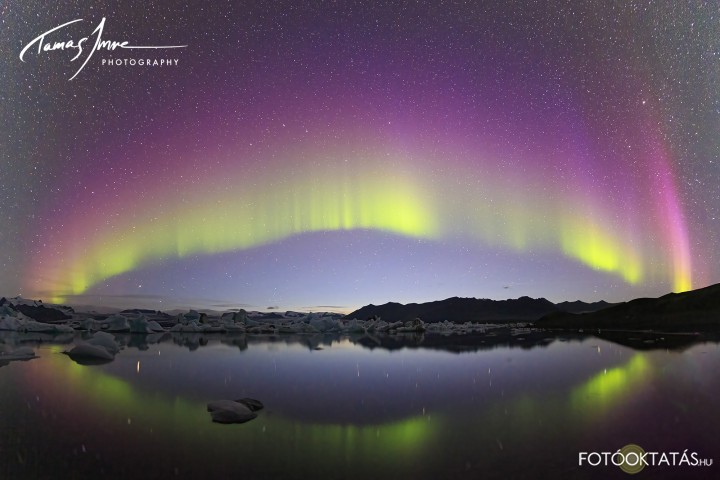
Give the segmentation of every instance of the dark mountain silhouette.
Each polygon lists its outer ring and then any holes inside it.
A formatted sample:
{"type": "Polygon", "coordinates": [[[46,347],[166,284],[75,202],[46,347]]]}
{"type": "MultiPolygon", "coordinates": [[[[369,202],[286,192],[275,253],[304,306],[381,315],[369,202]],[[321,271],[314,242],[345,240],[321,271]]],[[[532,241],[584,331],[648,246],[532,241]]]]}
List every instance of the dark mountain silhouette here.
{"type": "MultiPolygon", "coordinates": [[[[543,298],[535,299],[525,296],[517,299],[503,300],[496,300],[454,297],[443,300],[424,303],[403,304],[390,302],[380,306],[370,305],[361,308],[349,314],[346,318],[366,319],[377,315],[390,322],[399,321],[409,321],[419,317],[425,322],[433,323],[447,320],[454,323],[475,322],[527,322],[534,321],[547,314],[561,311],[560,307],[543,298]]],[[[609,305],[605,302],[601,302],[590,304],[582,302],[564,302],[577,311],[590,311],[609,305]]]]}
{"type": "Polygon", "coordinates": [[[556,306],[560,311],[572,313],[583,313],[596,311],[610,307],[617,304],[606,302],[602,300],[597,302],[589,303],[583,302],[578,300],[573,302],[566,301],[556,304],[556,306]]]}
{"type": "Polygon", "coordinates": [[[619,304],[596,312],[581,314],[575,314],[564,312],[553,312],[538,320],[535,326],[549,328],[614,328],[647,329],[673,331],[704,330],[720,329],[720,283],[702,289],[681,293],[671,293],[658,298],[641,298],[619,304]]]}

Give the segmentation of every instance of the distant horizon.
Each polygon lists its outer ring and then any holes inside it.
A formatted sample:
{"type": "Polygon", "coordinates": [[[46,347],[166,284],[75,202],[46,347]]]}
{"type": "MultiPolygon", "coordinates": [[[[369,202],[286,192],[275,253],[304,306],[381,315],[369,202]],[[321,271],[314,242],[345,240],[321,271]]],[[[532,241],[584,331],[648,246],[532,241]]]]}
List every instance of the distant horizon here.
{"type": "MultiPolygon", "coordinates": [[[[622,300],[608,300],[604,299],[594,300],[573,299],[555,300],[542,296],[521,295],[503,298],[491,298],[483,296],[468,296],[452,295],[447,297],[413,301],[405,301],[393,300],[369,302],[354,306],[338,306],[328,305],[306,306],[265,306],[242,303],[222,302],[217,300],[201,299],[190,300],[164,299],[159,296],[120,295],[112,296],[88,295],[76,295],[74,300],[58,303],[47,301],[41,298],[36,298],[19,295],[24,300],[42,301],[44,305],[62,305],[74,308],[90,308],[100,311],[105,310],[109,311],[135,309],[145,309],[165,312],[195,310],[199,311],[203,310],[221,312],[244,310],[267,313],[293,311],[301,313],[322,312],[329,312],[347,314],[366,306],[371,305],[379,306],[389,303],[409,304],[413,303],[419,304],[446,300],[450,298],[470,298],[497,301],[516,300],[524,297],[547,300],[554,304],[559,304],[565,302],[581,302],[590,304],[604,301],[613,304],[626,302],[639,298],[657,298],[674,292],[667,292],[662,294],[642,297],[633,297],[622,300]],[[93,298],[101,299],[99,302],[91,302],[93,298]],[[149,297],[155,299],[150,302],[149,297]]],[[[18,295],[0,295],[7,299],[16,298],[18,295]]],[[[711,286],[707,285],[692,290],[697,290],[711,286]]]]}

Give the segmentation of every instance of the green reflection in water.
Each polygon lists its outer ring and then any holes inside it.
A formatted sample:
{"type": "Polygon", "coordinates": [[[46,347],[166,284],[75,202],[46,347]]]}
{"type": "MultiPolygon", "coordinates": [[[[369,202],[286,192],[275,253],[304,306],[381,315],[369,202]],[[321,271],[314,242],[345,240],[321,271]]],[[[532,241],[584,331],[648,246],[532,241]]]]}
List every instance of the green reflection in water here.
{"type": "MultiPolygon", "coordinates": [[[[107,373],[99,367],[79,365],[63,355],[46,355],[37,365],[35,379],[53,390],[52,395],[66,397],[82,416],[111,427],[111,434],[141,438],[140,445],[162,438],[182,443],[182,450],[203,450],[208,457],[224,462],[230,452],[234,457],[257,458],[268,457],[269,453],[282,451],[287,461],[295,461],[307,465],[322,461],[327,467],[343,465],[349,461],[363,462],[370,457],[376,465],[395,467],[411,465],[421,460],[438,425],[438,419],[422,416],[414,417],[398,421],[366,426],[309,423],[293,420],[271,412],[261,412],[256,420],[240,426],[212,424],[204,402],[158,392],[143,391],[130,382],[107,373]],[[237,454],[238,444],[243,446],[243,453],[237,454]]],[[[272,467],[273,459],[265,459],[272,467]]]]}
{"type": "Polygon", "coordinates": [[[475,403],[452,404],[453,409],[434,411],[432,417],[421,416],[375,425],[308,423],[273,412],[272,406],[253,421],[240,426],[213,425],[205,408],[204,398],[184,395],[175,396],[168,391],[134,384],[134,360],[123,366],[127,358],[119,357],[114,366],[124,367],[125,376],[117,376],[98,366],[79,366],[63,355],[43,355],[43,359],[21,366],[31,370],[28,380],[43,387],[43,396],[61,400],[55,407],[70,405],[75,411],[60,416],[80,421],[101,433],[103,443],[116,443],[123,463],[128,452],[137,449],[136,463],[150,456],[165,469],[180,467],[189,478],[201,476],[207,465],[217,466],[219,478],[225,478],[226,473],[248,467],[252,478],[366,478],[379,469],[388,477],[409,478],[442,478],[434,474],[452,467],[464,472],[468,463],[479,471],[506,471],[520,455],[530,464],[541,464],[549,456],[566,457],[573,441],[589,427],[623,409],[623,402],[643,392],[653,379],[654,356],[638,352],[621,365],[592,374],[576,384],[555,388],[528,389],[525,385],[508,391],[492,387],[475,403]]]}
{"type": "MultiPolygon", "coordinates": [[[[376,450],[390,454],[395,458],[399,455],[415,455],[430,435],[432,423],[427,418],[422,416],[405,420],[377,425],[361,426],[349,425],[295,424],[295,437],[308,441],[320,449],[329,451],[341,445],[350,457],[356,456],[361,457],[367,454],[367,449],[376,450]]],[[[283,428],[282,422],[278,427],[283,428]]]]}
{"type": "MultiPolygon", "coordinates": [[[[600,372],[578,385],[565,390],[547,390],[530,393],[521,393],[504,401],[493,402],[478,411],[478,415],[465,419],[455,427],[490,433],[495,437],[486,438],[486,447],[491,450],[495,447],[497,453],[506,448],[520,444],[533,444],[533,442],[560,442],[577,435],[578,430],[584,428],[583,421],[588,420],[592,422],[601,421],[624,401],[642,392],[651,380],[652,366],[644,354],[638,353],[624,364],[600,372]]],[[[486,461],[494,461],[491,455],[486,461]]]]}
{"type": "Polygon", "coordinates": [[[569,395],[572,407],[579,410],[605,411],[619,402],[638,392],[647,381],[650,368],[650,364],[643,354],[637,353],[626,364],[600,372],[582,384],[574,388],[569,395]]]}

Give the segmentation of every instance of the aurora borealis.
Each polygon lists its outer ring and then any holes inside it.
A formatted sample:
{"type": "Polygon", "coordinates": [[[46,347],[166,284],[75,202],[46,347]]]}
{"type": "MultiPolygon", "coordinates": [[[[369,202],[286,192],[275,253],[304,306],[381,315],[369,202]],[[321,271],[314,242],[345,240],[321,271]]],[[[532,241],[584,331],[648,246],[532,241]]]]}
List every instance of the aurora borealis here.
{"type": "Polygon", "coordinates": [[[528,295],[553,300],[620,301],[720,283],[720,6],[715,2],[588,2],[232,2],[222,5],[127,2],[92,7],[39,2],[7,2],[0,9],[2,37],[0,170],[3,228],[0,237],[0,293],[72,303],[169,307],[184,305],[351,309],[369,303],[430,301],[456,295],[501,299],[528,295]],[[140,45],[188,45],[176,51],[99,50],[77,76],[72,51],[29,52],[21,62],[18,53],[39,34],[71,20],[84,19],[56,33],[55,42],[89,35],[104,16],[104,38],[140,45]],[[178,59],[177,66],[103,65],[109,59],[178,59]]]}

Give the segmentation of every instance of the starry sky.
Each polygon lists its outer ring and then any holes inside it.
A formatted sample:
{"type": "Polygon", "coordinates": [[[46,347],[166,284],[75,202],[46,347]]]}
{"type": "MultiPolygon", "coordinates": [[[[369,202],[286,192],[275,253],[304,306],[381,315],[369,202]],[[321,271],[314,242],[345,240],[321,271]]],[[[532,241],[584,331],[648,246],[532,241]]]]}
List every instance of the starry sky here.
{"type": "Polygon", "coordinates": [[[528,295],[552,300],[621,301],[720,283],[720,4],[713,1],[339,2],[302,0],[282,2],[83,2],[4,2],[0,7],[0,269],[0,293],[78,305],[321,310],[347,311],[369,303],[430,301],[455,296],[502,299],[528,295]],[[187,46],[174,49],[93,49],[103,17],[102,39],[138,46],[187,46]],[[42,38],[49,50],[23,48],[44,32],[80,18],[42,38]],[[82,52],[66,45],[86,37],[82,52]]]}

